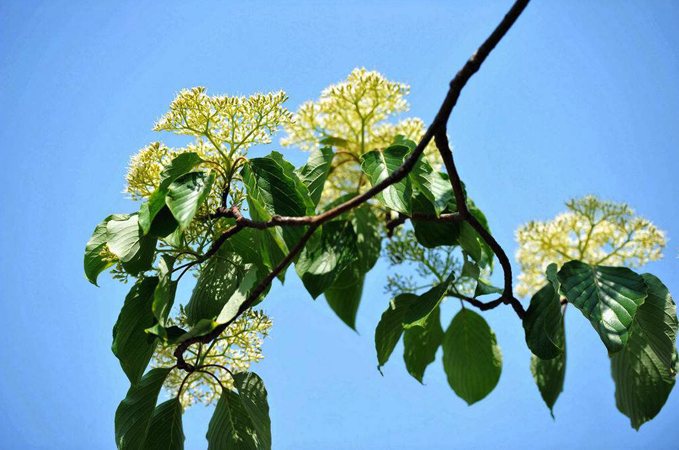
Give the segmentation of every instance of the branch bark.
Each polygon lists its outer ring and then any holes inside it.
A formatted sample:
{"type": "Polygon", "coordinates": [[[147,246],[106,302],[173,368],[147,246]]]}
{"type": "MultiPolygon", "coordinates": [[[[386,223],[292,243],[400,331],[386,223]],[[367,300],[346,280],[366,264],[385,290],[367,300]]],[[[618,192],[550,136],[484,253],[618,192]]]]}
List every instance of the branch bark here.
{"type": "Polygon", "coordinates": [[[298,242],[268,276],[257,285],[242,304],[233,318],[217,327],[209,334],[191,339],[179,345],[174,354],[177,359],[177,367],[191,373],[195,368],[184,360],[183,353],[194,343],[208,343],[217,337],[246,310],[250,308],[278,274],[287,266],[302,249],[315,230],[324,223],[362,204],[390,186],[404,179],[412,169],[424,150],[435,136],[455,193],[459,215],[450,220],[463,220],[469,223],[486,241],[498,257],[503,268],[505,281],[503,296],[499,300],[512,306],[520,318],[524,315],[523,306],[513,297],[511,266],[503,249],[485,229],[467,210],[466,201],[448,143],[446,133],[447,123],[463,88],[469,80],[479,69],[484,61],[520,16],[530,0],[517,0],[496,28],[466,63],[449,84],[449,89],[443,102],[433,121],[416,147],[402,165],[385,179],[362,194],[336,207],[317,216],[293,217],[274,216],[269,222],[257,222],[243,217],[237,209],[232,208],[226,212],[223,207],[216,212],[224,217],[233,217],[236,221],[236,225],[222,234],[213,244],[206,254],[192,263],[196,264],[205,260],[216,253],[220,246],[231,236],[245,227],[263,229],[275,226],[309,226],[308,230],[298,242]]]}

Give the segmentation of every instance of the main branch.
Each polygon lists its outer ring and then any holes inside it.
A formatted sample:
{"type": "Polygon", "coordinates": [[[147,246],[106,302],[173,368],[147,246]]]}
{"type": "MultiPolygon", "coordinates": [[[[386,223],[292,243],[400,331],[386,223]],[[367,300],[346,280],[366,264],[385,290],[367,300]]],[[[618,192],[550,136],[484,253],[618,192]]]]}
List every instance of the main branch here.
{"type": "Polygon", "coordinates": [[[231,236],[245,227],[263,229],[275,226],[308,226],[307,231],[281,262],[252,290],[247,298],[240,306],[235,316],[206,335],[190,339],[179,345],[174,354],[177,359],[177,367],[191,373],[195,368],[184,360],[183,353],[194,343],[207,343],[218,337],[228,326],[255,303],[259,297],[301,250],[318,227],[374,197],[388,187],[404,179],[412,169],[432,139],[436,136],[437,145],[449,174],[458,207],[458,215],[443,220],[464,220],[474,228],[495,252],[503,268],[505,281],[503,296],[490,304],[502,303],[511,304],[520,318],[524,315],[523,306],[513,297],[511,266],[505,252],[497,242],[467,210],[465,198],[446,136],[447,123],[463,88],[469,80],[479,69],[487,57],[513,25],[531,0],[517,0],[500,23],[451,81],[445,98],[433,121],[416,147],[403,164],[386,178],[362,194],[336,207],[317,216],[293,217],[274,216],[269,222],[259,222],[244,218],[236,208],[220,208],[216,215],[232,217],[236,220],[236,225],[222,234],[213,244],[204,256],[188,264],[196,264],[215,254],[221,245],[231,236]]]}

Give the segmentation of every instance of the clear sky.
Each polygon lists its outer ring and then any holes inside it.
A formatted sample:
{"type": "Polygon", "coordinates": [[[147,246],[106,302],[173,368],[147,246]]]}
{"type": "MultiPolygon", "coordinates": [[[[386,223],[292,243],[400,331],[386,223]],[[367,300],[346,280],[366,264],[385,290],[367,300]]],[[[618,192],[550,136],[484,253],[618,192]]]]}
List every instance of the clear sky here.
{"type": "MultiPolygon", "coordinates": [[[[0,348],[0,447],[10,449],[112,449],[114,412],[129,384],[110,348],[112,327],[129,287],[102,275],[101,289],[87,283],[82,273],[82,253],[92,229],[109,213],[133,212],[138,207],[121,194],[128,156],[152,140],[187,142],[150,131],[179,89],[203,84],[213,93],[241,93],[285,89],[291,110],[361,65],[411,85],[411,114],[430,122],[445,93],[448,81],[508,10],[511,1],[306,1],[102,2],[3,0],[0,4],[0,138],[4,172],[0,200],[0,296],[4,320],[0,348]]],[[[593,193],[611,200],[626,201],[669,233],[665,259],[647,266],[679,297],[679,184],[677,177],[679,162],[679,4],[675,1],[565,1],[535,0],[466,88],[451,119],[450,132],[460,173],[476,203],[486,212],[495,236],[513,256],[515,228],[528,220],[552,218],[570,197],[593,193]]],[[[529,372],[529,356],[520,322],[510,310],[500,308],[484,315],[496,332],[505,359],[499,386],[484,400],[470,408],[450,390],[438,356],[420,385],[406,373],[398,347],[380,377],[373,344],[374,329],[390,298],[382,290],[390,267],[381,262],[369,275],[355,333],[337,319],[322,299],[314,302],[294,276],[273,289],[263,307],[274,319],[273,335],[264,342],[265,360],[253,368],[268,385],[275,449],[624,448],[670,448],[678,446],[679,393],[674,392],[659,416],[636,432],[616,409],[607,353],[589,323],[574,309],[567,316],[568,362],[565,389],[555,407],[556,422],[551,419],[529,372]]],[[[187,449],[203,449],[210,410],[196,405],[183,416],[187,449]]],[[[306,158],[299,150],[283,151],[297,165],[306,158]]],[[[459,308],[452,302],[444,308],[444,325],[459,308]]],[[[254,154],[279,148],[277,143],[254,154]]]]}

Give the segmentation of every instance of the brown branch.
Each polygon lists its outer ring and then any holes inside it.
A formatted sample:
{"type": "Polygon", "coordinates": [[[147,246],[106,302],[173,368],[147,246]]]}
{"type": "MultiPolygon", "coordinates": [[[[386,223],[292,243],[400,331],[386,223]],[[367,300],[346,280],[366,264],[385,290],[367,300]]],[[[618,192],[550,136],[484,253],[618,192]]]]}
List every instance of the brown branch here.
{"type": "MultiPolygon", "coordinates": [[[[233,217],[236,221],[236,225],[222,234],[213,244],[205,255],[192,263],[203,261],[218,251],[219,247],[231,236],[244,227],[263,229],[275,226],[309,226],[307,231],[294,247],[269,275],[256,286],[239,308],[235,316],[227,322],[218,326],[211,332],[204,336],[190,339],[179,345],[174,354],[177,359],[177,367],[187,371],[196,370],[184,360],[183,354],[190,345],[197,342],[207,343],[219,336],[234,320],[251,307],[273,280],[294,258],[302,249],[315,230],[324,223],[369,200],[388,187],[404,179],[412,169],[434,136],[440,141],[443,135],[447,148],[446,125],[464,87],[468,81],[478,70],[487,57],[516,21],[530,0],[517,0],[501,22],[452,80],[445,98],[433,121],[413,151],[400,167],[383,180],[362,194],[336,207],[317,216],[291,217],[274,216],[271,220],[263,222],[254,221],[244,218],[233,206],[230,211],[221,211],[221,217],[233,217]]],[[[511,292],[511,268],[504,252],[500,246],[467,210],[461,185],[449,147],[446,151],[439,147],[451,179],[451,183],[455,192],[460,218],[468,222],[487,241],[498,257],[505,271],[505,292],[501,298],[504,303],[510,303],[521,318],[523,314],[523,308],[511,292]]]]}

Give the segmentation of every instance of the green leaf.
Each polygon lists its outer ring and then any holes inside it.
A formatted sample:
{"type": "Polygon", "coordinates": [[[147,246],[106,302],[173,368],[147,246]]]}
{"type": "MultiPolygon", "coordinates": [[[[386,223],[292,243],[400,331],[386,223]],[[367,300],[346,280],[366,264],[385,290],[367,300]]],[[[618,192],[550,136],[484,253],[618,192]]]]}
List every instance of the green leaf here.
{"type": "Polygon", "coordinates": [[[560,394],[563,390],[565,376],[566,360],[566,354],[564,328],[562,324],[557,342],[563,350],[559,355],[554,358],[547,360],[541,359],[535,355],[531,355],[531,372],[543,399],[550,410],[550,414],[554,419],[553,408],[560,394]]]}
{"type": "Polygon", "coordinates": [[[226,323],[228,322],[238,315],[239,308],[247,299],[251,291],[265,275],[259,276],[259,272],[257,267],[248,263],[242,268],[245,274],[242,279],[236,290],[227,301],[217,317],[216,322],[220,323],[226,323]]]}
{"type": "Polygon", "coordinates": [[[380,232],[380,225],[379,220],[369,205],[363,205],[352,210],[351,221],[357,238],[358,264],[362,273],[367,273],[376,263],[379,258],[381,251],[381,244],[382,238],[380,232]]]}
{"type": "Polygon", "coordinates": [[[195,215],[210,193],[214,179],[214,175],[203,172],[190,172],[183,175],[170,184],[165,201],[168,207],[177,221],[179,225],[180,230],[184,230],[189,226],[195,215]]]}
{"type": "Polygon", "coordinates": [[[316,203],[311,199],[308,187],[302,180],[293,164],[284,159],[283,154],[273,151],[266,157],[275,160],[283,170],[284,174],[293,181],[296,189],[304,201],[306,209],[306,215],[314,215],[316,203]]]}
{"type": "Polygon", "coordinates": [[[480,277],[480,269],[477,264],[468,260],[465,258],[461,273],[461,277],[467,277],[476,280],[480,277]]]}
{"type": "Polygon", "coordinates": [[[403,324],[404,328],[410,328],[415,326],[424,327],[428,316],[436,309],[447,292],[454,279],[454,272],[452,272],[444,282],[435,286],[425,293],[418,296],[418,300],[413,302],[404,318],[403,324]]]}
{"type": "Polygon", "coordinates": [[[375,343],[378,361],[378,370],[385,365],[394,349],[400,339],[404,329],[402,324],[409,307],[415,302],[419,300],[418,296],[410,293],[405,293],[397,296],[391,300],[389,307],[382,315],[375,332],[375,343]]]}
{"type": "Polygon", "coordinates": [[[146,450],[183,450],[185,437],[183,432],[182,415],[182,407],[178,398],[173,398],[157,406],[153,413],[150,426],[143,449],[146,450]]]}
{"type": "Polygon", "coordinates": [[[155,289],[152,310],[159,324],[164,327],[169,314],[174,302],[177,285],[177,282],[172,280],[171,276],[175,258],[166,254],[161,256],[158,269],[159,277],[159,281],[155,289]]]}
{"type": "Polygon", "coordinates": [[[179,155],[172,160],[168,166],[163,169],[160,176],[160,185],[152,194],[147,202],[142,205],[139,215],[139,222],[144,234],[148,234],[154,221],[156,217],[165,206],[167,192],[170,185],[178,178],[189,172],[203,161],[196,153],[191,152],[187,152],[179,155]]]}
{"type": "Polygon", "coordinates": [[[454,199],[454,192],[450,183],[447,178],[442,177],[440,173],[436,172],[426,160],[422,154],[409,174],[409,177],[414,185],[432,205],[436,215],[440,215],[447,207],[449,202],[454,199]]]}
{"type": "Polygon", "coordinates": [[[660,411],[666,402],[674,386],[679,365],[675,354],[672,369],[668,368],[651,346],[645,330],[640,327],[639,321],[635,320],[629,334],[627,345],[611,356],[611,365],[612,377],[616,386],[615,394],[616,405],[621,412],[630,418],[631,426],[638,430],[642,424],[654,418],[660,411]]]}
{"type": "Polygon", "coordinates": [[[324,293],[327,302],[331,308],[341,320],[351,328],[356,330],[355,326],[356,316],[362,295],[365,276],[360,269],[360,259],[352,263],[341,272],[333,284],[324,293]]]}
{"type": "Polygon", "coordinates": [[[424,327],[413,327],[406,330],[403,337],[404,345],[404,359],[408,372],[421,383],[427,366],[435,360],[435,356],[438,349],[442,344],[444,333],[440,321],[440,309],[438,306],[428,317],[424,327]]]}
{"type": "Polygon", "coordinates": [[[173,345],[180,344],[192,338],[205,336],[214,330],[220,323],[210,319],[201,319],[188,331],[182,334],[176,333],[172,336],[170,334],[171,327],[167,329],[168,339],[168,344],[173,345]]]}
{"type": "MultiPolygon", "coordinates": [[[[526,337],[526,342],[532,353],[541,359],[547,360],[558,357],[564,350],[560,344],[563,331],[563,319],[561,308],[558,282],[555,278],[543,287],[532,297],[530,305],[523,320],[523,324],[526,337]]],[[[555,273],[557,264],[550,264],[550,272],[555,273]]]]}
{"type": "MultiPolygon", "coordinates": [[[[275,159],[268,157],[251,159],[241,170],[241,175],[248,192],[247,200],[250,210],[250,214],[253,220],[270,220],[273,215],[290,216],[307,216],[307,206],[310,200],[298,189],[298,184],[286,174],[284,169],[275,159]]],[[[307,227],[274,227],[267,230],[282,252],[286,253],[299,241],[307,227]]],[[[267,249],[272,258],[273,252],[267,249]]]]}
{"type": "MultiPolygon", "coordinates": [[[[401,145],[395,145],[383,150],[376,150],[365,153],[361,157],[361,168],[368,178],[373,187],[385,179],[402,165],[410,150],[407,146],[401,145]]],[[[411,215],[411,205],[412,189],[410,179],[407,177],[402,180],[388,187],[375,196],[384,206],[407,215],[411,215]]]]}
{"type": "Polygon", "coordinates": [[[561,290],[571,304],[580,309],[584,316],[589,319],[595,329],[599,334],[608,351],[612,353],[618,352],[626,345],[633,320],[639,306],[644,303],[647,293],[643,278],[628,268],[620,267],[592,266],[579,261],[569,261],[563,265],[558,274],[558,278],[561,283],[561,290]]]}
{"type": "Polygon", "coordinates": [[[222,393],[209,423],[208,429],[206,437],[208,441],[208,450],[222,450],[229,449],[258,450],[258,436],[249,415],[244,407],[240,396],[236,393],[226,388],[222,393]]]}
{"type": "Polygon", "coordinates": [[[155,250],[157,240],[149,236],[144,236],[138,222],[139,218],[137,214],[131,215],[116,215],[106,224],[106,238],[109,250],[118,257],[121,261],[125,270],[131,274],[136,275],[151,268],[154,260],[155,250]]]}
{"type": "Polygon", "coordinates": [[[443,341],[443,365],[450,385],[457,395],[471,405],[486,397],[496,386],[500,378],[502,367],[502,356],[494,333],[482,317],[469,309],[462,309],[454,318],[445,333],[443,341]]]}
{"type": "Polygon", "coordinates": [[[221,311],[238,288],[244,276],[243,267],[239,256],[221,247],[217,254],[211,257],[201,269],[200,275],[189,301],[185,308],[188,322],[191,326],[202,319],[214,320],[221,311]]]}
{"type": "Polygon", "coordinates": [[[146,333],[145,329],[153,326],[156,320],[152,311],[155,289],[158,283],[158,277],[150,277],[142,280],[134,285],[126,297],[125,301],[113,330],[113,339],[112,350],[120,362],[122,368],[132,385],[136,385],[142,376],[152,356],[157,344],[156,338],[146,333]]]}
{"type": "Polygon", "coordinates": [[[503,294],[503,289],[497,287],[492,285],[487,281],[479,278],[476,286],[474,296],[475,298],[481,296],[485,295],[498,294],[503,294]]]}
{"type": "Polygon", "coordinates": [[[325,181],[327,180],[334,154],[331,148],[327,147],[323,147],[312,152],[306,164],[297,170],[299,177],[308,189],[310,197],[314,205],[318,205],[321,197],[325,181]]]}
{"type": "MultiPolygon", "coordinates": [[[[460,232],[460,223],[456,221],[435,222],[431,221],[415,220],[411,220],[417,241],[426,248],[435,248],[441,246],[450,246],[457,245],[460,232]]],[[[418,213],[431,215],[436,214],[436,210],[431,202],[421,193],[417,192],[413,199],[413,211],[418,213]]]]}
{"type": "Polygon", "coordinates": [[[309,250],[306,246],[302,251],[296,266],[296,271],[302,280],[307,290],[314,299],[327,290],[335,281],[338,275],[351,263],[357,259],[356,235],[351,224],[347,221],[334,220],[323,225],[321,241],[315,250],[309,250]]]}
{"type": "Polygon", "coordinates": [[[269,414],[268,395],[262,380],[258,375],[252,372],[239,372],[234,375],[234,383],[239,392],[242,405],[250,418],[257,435],[258,447],[265,450],[271,450],[271,424],[269,414]]]}
{"type": "Polygon", "coordinates": [[[92,284],[97,285],[97,279],[98,275],[108,268],[115,264],[113,261],[107,261],[100,253],[106,248],[107,242],[107,223],[115,218],[122,218],[125,216],[119,215],[110,215],[96,227],[91,237],[86,246],[84,258],[84,271],[87,278],[92,284]]]}
{"type": "Polygon", "coordinates": [[[675,345],[678,325],[676,305],[672,298],[668,289],[658,278],[651,274],[642,275],[648,290],[648,296],[643,304],[637,311],[636,320],[651,348],[668,369],[673,369],[673,359],[676,352],[675,345]]]}
{"type": "Polygon", "coordinates": [[[117,408],[115,416],[115,437],[118,450],[144,450],[148,448],[144,444],[151,425],[151,421],[159,393],[165,380],[171,369],[167,368],[157,368],[150,371],[142,378],[138,385],[130,387],[125,398],[117,408]]]}

